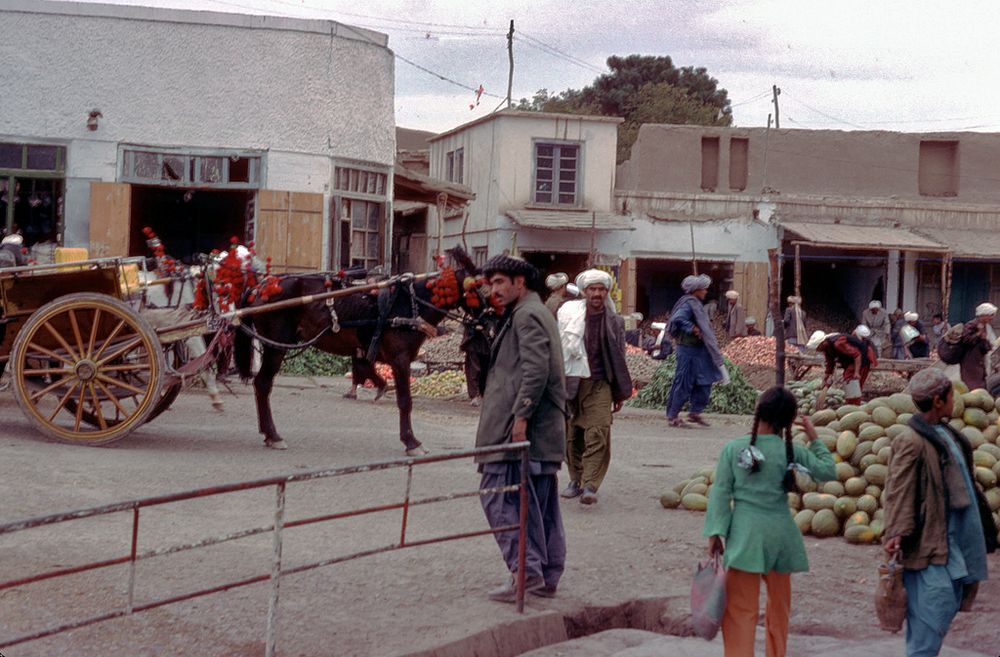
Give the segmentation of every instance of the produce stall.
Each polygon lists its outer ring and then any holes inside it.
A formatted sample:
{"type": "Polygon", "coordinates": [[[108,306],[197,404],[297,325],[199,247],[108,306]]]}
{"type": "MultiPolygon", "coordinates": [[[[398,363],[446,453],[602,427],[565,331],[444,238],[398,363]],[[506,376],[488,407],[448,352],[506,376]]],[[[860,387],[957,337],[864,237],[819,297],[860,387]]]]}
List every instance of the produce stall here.
{"type": "MultiPolygon", "coordinates": [[[[915,358],[911,359],[880,359],[872,371],[894,372],[912,374],[932,366],[937,361],[929,358],[915,358]]],[[[793,371],[795,380],[800,380],[806,377],[814,367],[825,367],[825,359],[822,355],[786,352],[786,366],[793,371]]]]}

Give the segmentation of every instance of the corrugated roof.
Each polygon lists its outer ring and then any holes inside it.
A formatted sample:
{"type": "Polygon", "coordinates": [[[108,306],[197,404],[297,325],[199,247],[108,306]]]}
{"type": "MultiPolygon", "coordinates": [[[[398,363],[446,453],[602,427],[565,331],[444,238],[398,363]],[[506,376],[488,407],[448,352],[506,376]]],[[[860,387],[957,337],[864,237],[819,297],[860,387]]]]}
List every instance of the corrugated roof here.
{"type": "Polygon", "coordinates": [[[936,241],[917,234],[906,228],[885,226],[821,223],[780,222],[785,229],[786,239],[799,240],[821,246],[854,248],[859,249],[890,249],[936,251],[947,251],[948,247],[936,241]]]}
{"type": "Polygon", "coordinates": [[[992,260],[1000,260],[1000,233],[989,230],[977,231],[965,230],[917,228],[917,232],[936,242],[943,244],[951,249],[954,257],[962,258],[992,260]]]}
{"type": "Polygon", "coordinates": [[[513,210],[506,213],[512,220],[522,227],[547,230],[588,230],[595,229],[600,231],[615,230],[633,230],[630,217],[611,213],[595,213],[583,211],[537,210],[513,210]]]}

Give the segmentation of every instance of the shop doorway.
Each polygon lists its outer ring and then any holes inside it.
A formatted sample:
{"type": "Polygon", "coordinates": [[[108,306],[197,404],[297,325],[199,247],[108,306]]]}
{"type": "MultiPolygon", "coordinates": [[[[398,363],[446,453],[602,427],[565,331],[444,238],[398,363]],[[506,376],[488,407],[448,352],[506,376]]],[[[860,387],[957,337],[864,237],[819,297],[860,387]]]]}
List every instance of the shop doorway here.
{"type": "MultiPolygon", "coordinates": [[[[636,310],[649,320],[660,321],[668,317],[673,306],[683,294],[681,283],[685,277],[693,273],[692,263],[688,260],[674,260],[643,258],[638,258],[636,262],[636,310]]],[[[711,276],[712,283],[705,301],[709,308],[718,307],[718,299],[732,287],[734,267],[732,262],[708,261],[697,261],[697,272],[711,276]]]]}
{"type": "Polygon", "coordinates": [[[244,190],[205,190],[152,187],[134,185],[131,194],[129,241],[129,255],[149,255],[142,228],[151,227],[162,240],[168,254],[190,264],[194,255],[227,248],[233,236],[245,243],[253,238],[247,232],[252,228],[256,193],[244,190]]]}

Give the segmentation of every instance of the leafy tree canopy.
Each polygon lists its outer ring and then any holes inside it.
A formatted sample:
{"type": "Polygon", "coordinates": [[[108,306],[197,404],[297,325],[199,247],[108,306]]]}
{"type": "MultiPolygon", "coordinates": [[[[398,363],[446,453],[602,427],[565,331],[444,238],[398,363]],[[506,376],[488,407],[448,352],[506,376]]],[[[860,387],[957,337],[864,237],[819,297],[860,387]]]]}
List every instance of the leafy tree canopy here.
{"type": "Polygon", "coordinates": [[[642,123],[667,123],[729,126],[733,120],[727,92],[703,67],[675,67],[669,56],[630,55],[626,57],[612,56],[606,61],[610,72],[597,77],[592,84],[579,90],[569,89],[552,95],[547,89],[538,90],[532,99],[522,98],[515,108],[521,110],[616,116],[626,119],[619,128],[618,145],[618,163],[627,160],[642,123]]]}

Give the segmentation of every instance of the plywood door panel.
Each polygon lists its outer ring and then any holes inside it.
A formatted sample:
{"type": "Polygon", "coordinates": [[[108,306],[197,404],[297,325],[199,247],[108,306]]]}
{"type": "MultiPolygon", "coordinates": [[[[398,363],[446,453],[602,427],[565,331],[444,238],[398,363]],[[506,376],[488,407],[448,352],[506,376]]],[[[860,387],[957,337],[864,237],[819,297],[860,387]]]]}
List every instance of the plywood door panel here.
{"type": "Polygon", "coordinates": [[[286,267],[319,269],[322,265],[323,219],[323,195],[319,194],[270,190],[261,190],[258,194],[258,217],[255,241],[256,250],[263,257],[270,257],[273,266],[279,270],[286,267]]]}
{"type": "Polygon", "coordinates": [[[128,256],[131,198],[131,185],[125,183],[105,182],[92,182],[90,198],[89,257],[94,258],[120,256],[128,256]]]}
{"type": "Polygon", "coordinates": [[[287,265],[302,268],[320,269],[322,260],[322,249],[323,221],[322,212],[317,213],[303,212],[292,212],[289,216],[288,229],[287,233],[286,260],[287,265]]]}

